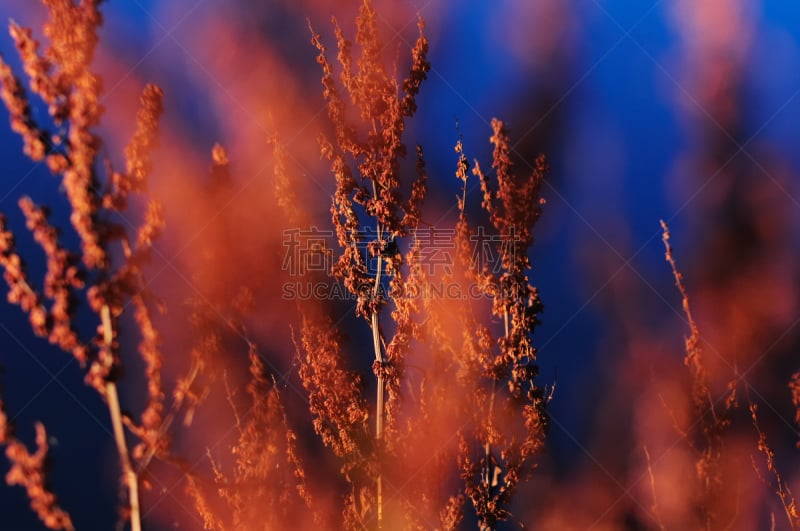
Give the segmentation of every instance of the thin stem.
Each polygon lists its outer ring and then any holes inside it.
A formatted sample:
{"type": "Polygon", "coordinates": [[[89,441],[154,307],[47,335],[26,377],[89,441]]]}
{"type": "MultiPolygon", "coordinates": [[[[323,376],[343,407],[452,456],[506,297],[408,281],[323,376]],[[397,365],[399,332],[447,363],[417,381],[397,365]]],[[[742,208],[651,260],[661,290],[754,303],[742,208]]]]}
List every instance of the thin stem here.
{"type": "Polygon", "coordinates": [[[651,510],[658,526],[661,531],[666,529],[659,513],[655,479],[652,467],[650,453],[645,445],[643,448],[646,459],[648,476],[649,475],[651,491],[653,503],[651,510]]]}
{"type": "MultiPolygon", "coordinates": [[[[383,502],[382,495],[382,467],[381,463],[382,455],[384,423],[385,397],[385,380],[379,371],[377,386],[376,415],[376,437],[378,453],[378,470],[376,490],[377,490],[377,512],[378,528],[382,528],[382,506],[383,502]]],[[[379,363],[383,364],[385,360],[381,350],[378,320],[378,311],[373,311],[371,318],[371,323],[373,338],[373,345],[376,359],[379,363]]],[[[373,293],[374,298],[378,296],[382,270],[382,260],[379,254],[375,285],[373,293]]]]}
{"type": "MultiPolygon", "coordinates": [[[[138,491],[138,479],[131,465],[124,432],[123,423],[117,388],[113,380],[108,380],[105,386],[105,392],[111,417],[114,436],[120,459],[123,475],[123,481],[128,490],[129,496],[131,531],[141,531],[141,522],[138,491]]],[[[104,305],[101,310],[101,314],[104,344],[106,348],[111,349],[113,336],[109,305],[104,305]]]]}
{"type": "MultiPolygon", "coordinates": [[[[383,493],[382,468],[385,401],[385,381],[382,370],[379,370],[377,378],[376,415],[376,440],[378,461],[377,466],[376,491],[377,517],[378,530],[382,528],[383,514],[383,493]]],[[[379,313],[378,298],[380,294],[380,290],[382,275],[382,257],[381,253],[383,249],[379,249],[377,257],[377,268],[372,295],[374,304],[371,316],[371,324],[373,340],[373,347],[376,361],[382,366],[386,362],[381,347],[381,341],[378,317],[379,313]]],[[[382,244],[383,231],[379,221],[376,229],[378,246],[382,244]]],[[[375,179],[371,179],[373,197],[377,197],[377,188],[375,179]]],[[[373,131],[377,134],[376,124],[373,118],[373,131]]]]}
{"type": "MultiPolygon", "coordinates": [[[[485,444],[485,467],[484,478],[489,492],[491,492],[492,484],[492,474],[493,472],[491,460],[491,446],[488,437],[488,432],[487,434],[487,440],[485,444]]],[[[497,381],[493,379],[492,386],[492,392],[490,396],[488,416],[488,419],[491,424],[491,418],[492,420],[495,399],[495,395],[497,391],[497,381]]]]}
{"type": "MultiPolygon", "coordinates": [[[[494,469],[492,465],[491,452],[491,446],[487,438],[484,449],[485,449],[485,465],[484,478],[489,492],[491,492],[492,488],[494,469]]],[[[493,413],[495,402],[495,396],[497,392],[497,381],[494,377],[492,380],[492,391],[490,396],[488,413],[487,417],[489,422],[492,422],[493,413]]],[[[507,305],[504,309],[504,324],[505,338],[509,338],[509,329],[508,308],[507,305]]]]}

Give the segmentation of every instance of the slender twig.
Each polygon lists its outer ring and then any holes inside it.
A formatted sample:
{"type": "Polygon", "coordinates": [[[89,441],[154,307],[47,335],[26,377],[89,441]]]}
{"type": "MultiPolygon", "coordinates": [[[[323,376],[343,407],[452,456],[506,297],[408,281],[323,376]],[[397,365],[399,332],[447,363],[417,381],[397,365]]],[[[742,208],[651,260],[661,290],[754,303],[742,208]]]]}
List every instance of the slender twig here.
{"type": "MultiPolygon", "coordinates": [[[[494,467],[492,463],[491,446],[489,439],[490,434],[486,433],[487,439],[485,445],[485,480],[488,494],[492,494],[494,467]]],[[[497,379],[492,378],[492,391],[489,398],[489,406],[487,416],[487,420],[491,425],[494,412],[495,400],[498,389],[497,386],[497,379]]],[[[504,330],[505,338],[508,339],[509,335],[508,305],[504,309],[504,330]]]]}
{"type": "Polygon", "coordinates": [[[647,471],[649,476],[650,486],[653,503],[652,508],[652,512],[655,517],[656,522],[658,526],[662,531],[666,529],[664,525],[659,511],[657,498],[655,477],[652,468],[651,457],[646,445],[642,447],[643,449],[647,465],[647,471]]]}
{"type": "MultiPolygon", "coordinates": [[[[382,370],[385,360],[382,352],[378,318],[378,309],[377,302],[380,295],[380,287],[382,272],[382,258],[380,252],[378,252],[377,270],[372,294],[374,303],[371,315],[371,324],[373,339],[373,344],[376,360],[381,366],[381,370],[378,371],[377,382],[376,413],[376,436],[378,458],[377,465],[378,469],[376,481],[377,513],[378,529],[382,527],[383,508],[382,475],[382,456],[385,402],[385,381],[382,370]]],[[[382,236],[380,224],[377,231],[379,243],[382,236]]]]}
{"type": "MultiPolygon", "coordinates": [[[[123,481],[128,491],[129,501],[131,531],[141,531],[141,522],[138,489],[138,478],[132,467],[125,438],[123,422],[116,383],[112,380],[108,380],[105,385],[105,392],[111,417],[114,436],[120,459],[123,475],[123,481]]],[[[101,313],[104,347],[111,350],[113,339],[113,332],[110,314],[110,309],[108,305],[103,305],[101,313]]]]}

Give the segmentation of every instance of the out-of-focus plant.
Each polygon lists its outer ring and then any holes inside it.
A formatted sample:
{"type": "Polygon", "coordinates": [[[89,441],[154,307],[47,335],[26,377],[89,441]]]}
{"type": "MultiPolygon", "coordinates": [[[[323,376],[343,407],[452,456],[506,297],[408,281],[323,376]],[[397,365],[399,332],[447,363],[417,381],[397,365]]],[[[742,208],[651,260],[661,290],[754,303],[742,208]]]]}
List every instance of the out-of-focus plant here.
{"type": "MultiPolygon", "coordinates": [[[[512,166],[509,137],[502,122],[494,120],[491,141],[495,148],[491,173],[473,166],[484,193],[482,206],[497,236],[492,244],[498,267],[493,271],[473,260],[468,251],[477,228],[466,220],[467,159],[458,143],[457,175],[463,186],[457,226],[451,230],[459,247],[458,272],[449,280],[479,286],[489,305],[468,301],[448,317],[423,292],[430,282],[422,258],[427,249],[420,238],[427,174],[421,146],[416,148],[415,180],[405,179],[404,127],[417,110],[416,98],[429,70],[428,43],[421,18],[407,78],[397,82],[385,64],[374,7],[365,0],[357,20],[358,59],[338,25],[334,25],[341,73],[337,82],[320,35],[313,33],[333,137],[320,136],[321,151],[336,181],[330,217],[340,248],[330,274],[357,298],[356,315],[368,323],[376,387],[372,409],[361,378],[347,358],[363,356],[364,350],[347,348],[322,307],[300,307],[303,323],[298,346],[300,373],[315,431],[341,462],[341,473],[350,487],[340,514],[347,528],[459,526],[469,497],[481,527],[489,530],[508,517],[512,494],[530,471],[534,454],[542,448],[545,429],[545,393],[536,383],[536,354],[531,338],[542,305],[527,276],[531,230],[539,215],[539,188],[546,170],[542,158],[528,177],[520,177],[512,166]],[[481,323],[480,312],[502,319],[501,327],[481,323]],[[425,365],[418,377],[409,375],[410,363],[425,365]],[[479,397],[478,407],[459,397],[479,397]],[[456,335],[447,318],[457,318],[456,335]]],[[[161,204],[149,200],[138,227],[131,223],[130,194],[145,192],[162,106],[162,90],[151,84],[144,89],[135,131],[125,151],[125,169],[121,172],[101,156],[101,138],[94,132],[103,115],[100,78],[91,70],[101,18],[98,2],[47,1],[46,46],[43,50],[31,29],[10,24],[30,90],[47,105],[51,125],[37,123],[25,87],[7,62],[0,62],[1,95],[28,156],[60,178],[71,209],[72,230],[80,237],[80,250],[63,248],[59,231],[48,223],[48,211],[25,196],[19,203],[30,230],[48,258],[42,292],[30,278],[3,219],[0,259],[9,288],[8,298],[28,314],[34,333],[74,356],[86,370],[86,383],[96,389],[108,406],[126,495],[121,516],[135,531],[143,526],[139,487],[149,483],[144,474],[154,458],[174,464],[188,479],[188,490],[207,529],[254,529],[269,525],[339,524],[311,501],[316,477],[308,477],[277,384],[242,322],[249,291],[242,288],[234,298],[200,289],[190,314],[196,342],[188,351],[188,374],[176,381],[171,409],[166,409],[159,332],[143,269],[164,223],[161,204]],[[234,390],[227,390],[240,438],[233,447],[234,469],[214,459],[210,481],[172,454],[170,436],[178,410],[185,407],[189,422],[217,379],[209,364],[235,354],[228,343],[242,339],[248,348],[250,410],[240,417],[234,390]],[[144,390],[149,399],[137,419],[121,406],[117,385],[122,373],[121,347],[137,336],[145,369],[144,390]],[[95,313],[94,330],[83,330],[74,310],[84,300],[95,313]],[[121,324],[130,318],[138,328],[128,339],[121,324]],[[310,511],[310,520],[296,511],[300,504],[310,511]]],[[[73,529],[73,523],[48,489],[44,474],[48,447],[44,425],[37,425],[37,451],[31,454],[15,436],[4,412],[0,436],[13,466],[6,481],[26,487],[33,508],[48,528],[73,529]]],[[[212,186],[223,187],[230,183],[228,154],[218,145],[213,149],[212,186]]],[[[276,140],[276,176],[283,185],[278,202],[291,211],[282,148],[276,140]]]]}

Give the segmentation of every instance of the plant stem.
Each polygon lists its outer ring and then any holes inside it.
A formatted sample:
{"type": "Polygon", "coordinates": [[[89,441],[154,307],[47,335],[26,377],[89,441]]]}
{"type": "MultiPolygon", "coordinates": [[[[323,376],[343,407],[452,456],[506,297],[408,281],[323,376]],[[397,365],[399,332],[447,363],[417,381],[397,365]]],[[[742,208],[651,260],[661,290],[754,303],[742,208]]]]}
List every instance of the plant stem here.
{"type": "MultiPolygon", "coordinates": [[[[376,481],[377,514],[378,528],[382,528],[383,512],[382,473],[382,464],[385,398],[385,381],[381,371],[379,371],[377,378],[376,417],[376,435],[378,462],[377,464],[378,470],[376,481]]],[[[381,348],[378,316],[379,312],[376,308],[371,315],[371,324],[373,339],[373,345],[376,361],[382,365],[385,361],[381,348]]],[[[382,272],[382,257],[378,254],[377,270],[373,290],[373,299],[377,301],[380,294],[380,288],[382,272]]],[[[382,235],[380,224],[377,231],[378,242],[380,242],[382,235]]]]}
{"type": "MultiPolygon", "coordinates": [[[[378,530],[382,528],[383,514],[383,504],[382,471],[384,419],[385,403],[385,382],[382,371],[385,360],[381,347],[381,341],[379,325],[379,310],[378,299],[380,292],[382,273],[382,248],[380,248],[377,257],[377,268],[372,296],[374,304],[371,316],[371,325],[373,340],[373,347],[376,361],[382,366],[377,375],[376,420],[377,473],[376,484],[376,497],[378,530]]],[[[376,233],[378,245],[382,244],[383,231],[380,222],[377,222],[376,233]]],[[[371,179],[373,197],[378,198],[378,192],[375,179],[371,179]]],[[[377,135],[377,126],[373,117],[372,124],[373,133],[377,135]]]]}
{"type": "MultiPolygon", "coordinates": [[[[492,492],[492,487],[494,468],[492,465],[491,452],[491,446],[487,437],[484,449],[485,451],[485,470],[484,474],[488,492],[492,492]]],[[[497,380],[493,378],[492,383],[492,391],[490,396],[488,414],[488,420],[491,424],[492,420],[495,402],[495,396],[497,392],[497,380]]],[[[504,336],[507,340],[509,336],[509,321],[508,308],[507,305],[504,309],[504,336]]]]}
{"type": "MultiPolygon", "coordinates": [[[[114,380],[108,380],[105,386],[105,391],[108,407],[110,412],[115,441],[119,454],[123,476],[123,482],[128,490],[129,498],[131,531],[141,531],[141,523],[138,490],[138,480],[136,474],[132,468],[126,442],[117,388],[114,380]]],[[[101,315],[104,345],[110,350],[113,342],[113,333],[110,314],[110,309],[108,305],[104,305],[101,310],[101,315]]]]}

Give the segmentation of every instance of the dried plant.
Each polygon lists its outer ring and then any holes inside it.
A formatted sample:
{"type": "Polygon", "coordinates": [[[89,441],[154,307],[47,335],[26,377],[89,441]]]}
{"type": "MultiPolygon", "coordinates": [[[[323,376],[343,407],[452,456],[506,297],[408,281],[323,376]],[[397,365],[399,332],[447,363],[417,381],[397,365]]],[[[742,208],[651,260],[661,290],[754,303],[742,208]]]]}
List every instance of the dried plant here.
{"type": "Polygon", "coordinates": [[[758,437],[757,446],[758,451],[763,454],[767,469],[774,479],[774,486],[772,486],[780,501],[789,525],[792,530],[800,528],[800,517],[795,500],[791,491],[782,476],[775,462],[775,453],[769,446],[766,435],[761,428],[758,421],[758,408],[756,404],[749,400],[749,409],[754,427],[758,437]]]}
{"type": "MultiPolygon", "coordinates": [[[[400,381],[402,377],[409,329],[405,316],[401,316],[394,336],[386,338],[381,325],[381,313],[387,302],[382,294],[386,279],[396,287],[402,286],[403,255],[399,252],[396,239],[414,231],[419,223],[419,207],[425,192],[425,175],[421,149],[418,149],[418,177],[406,199],[401,196],[400,164],[407,151],[402,139],[406,120],[416,112],[415,98],[430,66],[427,60],[428,42],[423,33],[424,23],[419,21],[420,34],[412,51],[412,66],[408,76],[401,85],[389,76],[381,56],[382,46],[377,34],[377,14],[369,2],[363,2],[357,22],[356,41],[362,51],[354,68],[350,44],[334,19],[341,70],[341,82],[358,112],[362,127],[348,123],[346,103],[340,94],[320,36],[312,31],[312,41],[319,51],[318,62],[323,70],[323,83],[329,118],[335,129],[335,143],[322,136],[320,140],[323,155],[330,163],[337,185],[331,209],[332,220],[342,252],[333,267],[333,273],[358,300],[355,314],[367,320],[371,329],[374,358],[373,371],[377,380],[374,444],[340,448],[340,452],[356,452],[368,478],[374,478],[375,490],[355,483],[348,516],[349,525],[364,525],[368,516],[376,518],[379,528],[383,521],[383,478],[386,459],[390,458],[398,441],[390,436],[396,429],[400,381]],[[353,176],[348,160],[356,161],[359,175],[353,176]],[[359,220],[358,209],[363,209],[370,222],[359,220]],[[365,237],[364,231],[374,228],[374,238],[365,237]],[[366,138],[358,138],[365,129],[366,138]]],[[[353,401],[344,426],[359,418],[366,418],[358,401],[353,401]]],[[[305,368],[304,386],[308,389],[318,385],[311,368],[305,368]]]]}
{"type": "MultiPolygon", "coordinates": [[[[427,178],[422,148],[416,147],[416,178],[409,182],[401,178],[407,149],[402,140],[406,120],[416,112],[416,96],[429,68],[423,21],[418,22],[420,33],[412,49],[409,75],[400,83],[391,78],[381,56],[383,46],[377,33],[376,14],[370,2],[363,2],[357,22],[356,41],[360,55],[355,59],[352,45],[334,19],[340,84],[320,35],[312,30],[312,41],[318,49],[329,118],[335,138],[321,137],[319,144],[337,182],[330,213],[340,249],[331,272],[357,299],[355,314],[367,322],[372,336],[373,370],[377,383],[371,442],[366,422],[369,416],[358,378],[344,369],[343,352],[330,323],[316,326],[304,318],[301,378],[310,395],[317,433],[344,463],[342,471],[352,486],[345,515],[346,526],[354,528],[391,525],[400,520],[413,527],[426,527],[436,520],[444,529],[457,527],[465,494],[471,499],[482,528],[491,528],[511,514],[506,510],[518,483],[528,475],[532,456],[542,448],[545,425],[543,390],[532,381],[536,374],[535,351],[530,340],[541,306],[535,289],[529,285],[527,252],[533,238],[530,231],[539,215],[539,186],[547,168],[540,157],[531,176],[523,179],[512,170],[510,141],[501,121],[493,121],[495,187],[476,162],[474,174],[480,177],[485,195],[483,204],[500,239],[496,249],[502,272],[494,276],[463,260],[460,281],[469,280],[495,293],[492,312],[504,320],[504,330],[495,343],[486,327],[473,352],[478,360],[466,360],[460,337],[455,344],[442,327],[434,302],[422,294],[428,283],[420,254],[426,250],[417,237],[427,178]],[[417,494],[401,492],[386,501],[384,484],[398,485],[423,446],[432,442],[429,424],[447,416],[461,419],[460,446],[452,445],[427,477],[415,479],[417,494]],[[448,392],[485,394],[487,408],[468,411],[445,396],[448,392]],[[441,496],[445,483],[457,470],[465,483],[462,492],[441,496]],[[419,382],[407,375],[408,356],[429,365],[419,382]],[[352,113],[341,91],[342,87],[355,108],[352,113]],[[383,309],[394,306],[389,316],[383,309]]],[[[463,237],[470,238],[462,197],[459,229],[463,237]]],[[[286,182],[285,164],[277,164],[277,182],[286,182]]]]}
{"type": "Polygon", "coordinates": [[[6,476],[6,483],[11,486],[18,485],[26,489],[31,507],[47,528],[72,531],[74,527],[68,514],[59,507],[55,496],[49,489],[46,483],[46,471],[48,452],[47,432],[41,423],[36,423],[36,452],[31,454],[22,442],[15,437],[8,418],[0,401],[0,443],[6,447],[6,456],[11,464],[11,468],[6,476]]]}
{"type": "Polygon", "coordinates": [[[251,530],[269,528],[301,527],[313,521],[319,522],[319,517],[308,519],[296,510],[298,506],[297,498],[301,499],[307,510],[313,514],[315,508],[306,485],[307,476],[296,449],[296,434],[288,427],[288,422],[275,379],[270,379],[255,345],[251,343],[249,351],[251,379],[246,388],[251,400],[248,416],[243,421],[232,404],[237,421],[238,440],[231,450],[235,460],[234,472],[230,477],[211,456],[216,494],[226,502],[228,515],[223,519],[218,509],[212,509],[208,501],[213,495],[204,491],[195,475],[189,474],[189,491],[204,521],[206,529],[224,530],[232,528],[251,530]]]}
{"type": "Polygon", "coordinates": [[[705,527],[710,530],[717,525],[715,521],[719,516],[714,514],[713,502],[723,481],[723,472],[721,468],[721,457],[723,449],[723,435],[731,422],[730,418],[733,411],[737,406],[736,395],[736,379],[729,382],[728,393],[720,409],[709,387],[708,378],[704,364],[700,333],[691,311],[688,295],[683,282],[683,278],[674,260],[672,248],[669,242],[670,234],[667,224],[661,220],[663,233],[662,238],[665,248],[665,258],[672,270],[676,285],[681,295],[682,307],[691,332],[685,341],[686,355],[684,361],[690,372],[692,388],[692,399],[698,424],[700,424],[705,442],[701,447],[696,449],[699,454],[696,464],[696,471],[700,486],[698,499],[705,527]]]}
{"type": "MultiPolygon", "coordinates": [[[[503,333],[494,341],[488,328],[477,325],[473,316],[467,315],[464,324],[466,330],[478,329],[465,353],[478,358],[467,362],[479,369],[478,382],[483,379],[491,380],[491,392],[486,398],[487,409],[478,408],[474,423],[477,428],[475,436],[483,448],[483,455],[477,460],[468,443],[462,438],[459,459],[468,494],[476,508],[481,528],[492,529],[511,514],[506,509],[520,481],[525,480],[533,456],[542,450],[547,422],[545,408],[548,398],[544,389],[534,381],[538,371],[532,337],[542,306],[536,289],[529,284],[528,273],[531,267],[527,252],[533,240],[531,231],[540,214],[541,199],[539,190],[547,170],[543,155],[536,159],[533,172],[528,177],[515,173],[511,159],[511,143],[503,123],[495,119],[492,123],[494,152],[492,166],[495,176],[495,186],[476,160],[472,172],[479,179],[483,195],[482,205],[500,238],[497,251],[501,267],[498,273],[492,274],[485,263],[481,270],[474,263],[469,274],[478,285],[488,288],[493,295],[492,314],[502,319],[503,333]],[[516,431],[516,415],[522,419],[522,431],[516,431]]],[[[463,197],[460,201],[459,233],[462,239],[469,234],[463,197]]],[[[466,186],[466,165],[460,142],[455,149],[460,154],[457,175],[466,186]]]]}
{"type": "MultiPolygon", "coordinates": [[[[200,253],[191,257],[191,296],[168,322],[163,301],[151,291],[148,266],[166,226],[165,216],[182,205],[164,205],[147,193],[165,103],[160,87],[144,86],[133,132],[116,165],[105,157],[107,147],[97,132],[104,116],[100,78],[92,66],[102,19],[99,0],[43,0],[47,16],[42,42],[32,28],[9,24],[26,82],[0,57],[0,95],[25,154],[57,177],[68,206],[70,226],[57,227],[49,210],[26,195],[17,201],[25,226],[45,257],[42,278],[32,278],[13,218],[0,214],[0,259],[9,301],[24,312],[34,335],[72,356],[107,409],[122,486],[119,526],[137,531],[150,525],[148,502],[183,485],[193,525],[207,529],[441,529],[526,527],[563,528],[565,522],[549,519],[547,504],[554,499],[571,510],[608,499],[591,491],[591,476],[578,476],[584,498],[569,495],[547,470],[533,474],[543,459],[554,387],[540,384],[537,328],[543,305],[531,278],[534,232],[542,212],[548,164],[541,154],[529,164],[515,148],[505,122],[494,118],[490,125],[491,165],[468,158],[462,136],[455,145],[455,219],[430,223],[427,199],[434,182],[422,147],[407,142],[423,85],[431,71],[425,21],[417,16],[417,33],[406,56],[391,63],[373,2],[360,1],[352,43],[336,19],[332,19],[332,53],[309,21],[312,49],[316,51],[327,118],[314,148],[321,156],[330,195],[329,230],[333,249],[323,244],[310,250],[326,267],[298,274],[280,270],[274,262],[276,231],[310,228],[318,217],[293,166],[304,155],[283,139],[283,123],[268,135],[278,215],[259,211],[268,221],[246,229],[265,232],[257,266],[240,263],[244,216],[228,207],[237,200],[237,144],[213,145],[206,185],[191,182],[191,202],[203,227],[200,253]],[[274,302],[273,279],[335,287],[354,305],[340,318],[344,304],[320,297],[274,302]],[[529,477],[540,477],[534,509],[515,501],[529,477]],[[430,262],[436,233],[443,234],[453,253],[445,263],[430,262]],[[279,323],[283,336],[266,333],[258,325],[267,320],[279,323]],[[119,391],[120,383],[140,392],[140,403],[119,391]],[[187,334],[170,343],[171,326],[187,334]],[[47,117],[38,113],[34,96],[46,107],[47,117]],[[180,480],[166,486],[168,474],[177,474],[180,480]],[[77,317],[83,305],[91,323],[77,317]],[[124,369],[140,366],[140,378],[124,369]]],[[[661,456],[644,445],[651,508],[640,507],[662,530],[679,524],[714,529],[738,524],[727,482],[744,477],[729,464],[738,460],[737,392],[744,375],[723,375],[706,350],[677,263],[663,222],[663,241],[689,331],[684,346],[685,411],[667,406],[685,444],[695,488],[679,497],[687,517],[664,510],[675,496],[665,495],[661,456]]],[[[11,467],[5,483],[24,488],[34,513],[47,528],[70,530],[81,526],[75,511],[60,505],[47,479],[50,442],[43,423],[35,423],[35,449],[15,434],[7,400],[0,402],[0,439],[11,467]]],[[[763,456],[753,468],[780,504],[792,529],[800,526],[789,473],[778,468],[783,447],[773,445],[750,397],[749,418],[758,436],[744,447],[763,456]]],[[[793,373],[786,402],[800,425],[800,372],[793,373]]],[[[637,527],[621,510],[617,528],[637,527]]]]}
{"type": "MultiPolygon", "coordinates": [[[[46,103],[54,125],[67,133],[54,135],[34,122],[23,85],[4,61],[0,62],[3,86],[2,96],[11,116],[12,128],[22,136],[26,154],[35,162],[44,160],[52,173],[60,177],[72,211],[70,219],[82,245],[78,256],[61,247],[57,230],[48,224],[46,211],[25,197],[19,202],[29,229],[47,256],[47,271],[44,281],[44,292],[41,296],[29,281],[11,233],[4,229],[2,259],[11,302],[17,303],[28,315],[35,333],[73,355],[86,369],[86,382],[97,390],[108,406],[122,470],[122,481],[128,493],[125,512],[133,530],[140,529],[139,482],[127,445],[116,382],[120,372],[118,331],[121,317],[129,301],[136,309],[135,317],[142,333],[140,352],[147,366],[149,403],[137,428],[146,444],[157,446],[163,398],[159,378],[160,356],[157,333],[152,323],[142,271],[163,224],[160,205],[150,202],[141,225],[130,235],[131,226],[123,226],[129,193],[143,191],[150,164],[149,155],[156,142],[156,125],[162,110],[162,92],[155,86],[145,87],[135,133],[125,152],[126,172],[116,172],[107,161],[108,179],[104,190],[98,175],[100,139],[91,130],[101,119],[103,109],[99,101],[100,81],[90,68],[97,41],[96,31],[102,21],[97,2],[88,1],[78,4],[66,0],[45,2],[50,17],[43,31],[50,44],[42,51],[31,30],[12,23],[10,29],[30,82],[30,89],[46,103]],[[82,340],[73,322],[77,294],[84,296],[96,316],[96,337],[82,340]],[[124,256],[120,265],[112,265],[111,254],[119,251],[124,256]]],[[[48,526],[60,521],[50,513],[52,502],[43,503],[38,492],[32,501],[48,526]]],[[[40,442],[40,451],[22,466],[24,478],[39,468],[47,447],[40,442]]],[[[19,445],[9,441],[15,455],[22,456],[19,445]]]]}

